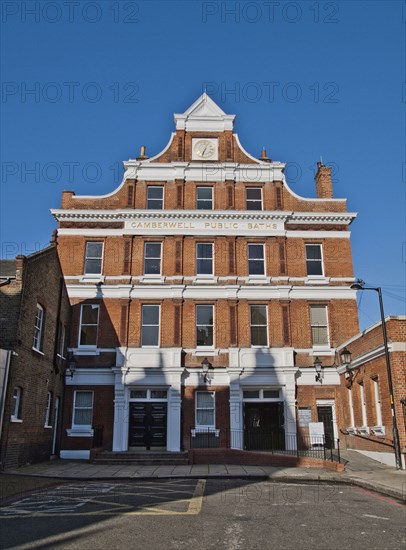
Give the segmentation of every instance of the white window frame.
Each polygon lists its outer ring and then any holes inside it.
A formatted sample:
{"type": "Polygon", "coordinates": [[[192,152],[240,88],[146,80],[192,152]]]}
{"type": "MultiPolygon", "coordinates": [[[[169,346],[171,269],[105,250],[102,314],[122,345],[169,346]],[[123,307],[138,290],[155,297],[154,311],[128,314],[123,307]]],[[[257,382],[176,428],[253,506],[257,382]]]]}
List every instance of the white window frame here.
{"type": "Polygon", "coordinates": [[[245,386],[241,388],[242,396],[242,400],[245,402],[283,402],[284,400],[283,392],[281,387],[270,387],[260,388],[256,386],[245,386]],[[278,397],[265,397],[263,393],[267,391],[273,391],[279,393],[278,397]],[[253,391],[258,392],[258,397],[247,397],[243,394],[248,391],[253,391]]]}
{"type": "Polygon", "coordinates": [[[213,304],[196,304],[195,307],[195,318],[196,342],[196,346],[199,350],[210,349],[214,349],[215,343],[215,308],[213,304]],[[208,326],[208,327],[212,326],[213,332],[213,343],[210,345],[200,345],[198,344],[197,331],[198,326],[202,326],[203,327],[208,326]],[[211,325],[198,325],[197,322],[197,309],[201,306],[206,307],[210,307],[212,308],[212,312],[213,324],[211,325]]]}
{"type": "Polygon", "coordinates": [[[74,390],[74,397],[72,415],[72,431],[78,431],[89,432],[92,428],[93,417],[94,399],[94,390],[74,390]],[[75,424],[76,416],[76,409],[85,410],[90,410],[92,411],[90,424],[75,424]],[[80,393],[87,393],[91,394],[92,398],[91,406],[85,407],[76,407],[77,395],[80,393]]]}
{"type": "Polygon", "coordinates": [[[169,402],[168,395],[168,387],[158,387],[160,386],[154,387],[134,386],[128,388],[128,400],[131,402],[169,402]],[[159,391],[167,393],[165,397],[152,397],[152,391],[159,391]],[[145,392],[145,397],[132,397],[131,393],[136,391],[145,392]]]}
{"type": "Polygon", "coordinates": [[[198,433],[199,430],[203,431],[208,430],[216,430],[216,400],[215,391],[195,391],[195,429],[198,433]],[[213,424],[198,424],[198,410],[209,411],[213,411],[213,424]],[[201,394],[211,394],[213,397],[213,407],[209,409],[206,407],[198,407],[198,396],[201,394]]]}
{"type": "Polygon", "coordinates": [[[367,411],[366,404],[365,391],[364,382],[360,382],[359,384],[360,398],[361,409],[362,421],[362,427],[367,427],[367,411]]]}
{"type": "Polygon", "coordinates": [[[164,186],[156,185],[148,185],[147,188],[146,205],[146,209],[149,210],[163,210],[164,208],[164,186]],[[155,189],[159,188],[162,192],[162,197],[161,199],[151,198],[148,197],[149,190],[154,188],[155,189]],[[150,201],[157,201],[159,200],[163,201],[162,202],[162,207],[160,208],[149,208],[148,203],[150,201]]]}
{"type": "Polygon", "coordinates": [[[36,309],[36,313],[34,325],[34,335],[32,349],[38,352],[42,353],[43,342],[44,328],[45,315],[45,311],[44,307],[37,303],[36,309]]]}
{"type": "Polygon", "coordinates": [[[321,304],[310,304],[310,319],[311,333],[312,345],[313,349],[323,349],[330,348],[330,332],[329,325],[328,306],[321,304]],[[318,324],[312,325],[312,308],[324,308],[325,312],[326,324],[324,325],[318,324]],[[313,328],[317,328],[321,329],[326,328],[327,342],[322,344],[318,343],[314,343],[313,332],[313,328]]]}
{"type": "Polygon", "coordinates": [[[80,317],[79,329],[78,342],[78,347],[82,349],[95,349],[97,348],[100,317],[100,305],[98,304],[93,304],[89,303],[87,304],[81,304],[80,317]],[[83,313],[83,309],[84,307],[88,307],[91,306],[98,309],[97,321],[97,325],[91,324],[87,324],[83,326],[95,326],[97,327],[96,336],[96,343],[94,344],[81,344],[82,317],[83,313]]]}
{"type": "Polygon", "coordinates": [[[104,241],[94,241],[88,240],[90,241],[86,241],[85,246],[84,272],[85,277],[99,277],[102,273],[103,269],[104,247],[104,241]],[[86,270],[86,264],[87,260],[100,260],[100,271],[96,273],[88,273],[86,270]],[[101,244],[101,256],[88,256],[88,250],[87,252],[88,244],[101,244]]]}
{"type": "Polygon", "coordinates": [[[269,336],[268,331],[269,333],[268,324],[268,309],[267,305],[263,304],[251,304],[250,307],[250,318],[249,322],[250,330],[250,343],[252,348],[260,348],[269,347],[269,336]],[[265,325],[253,325],[251,322],[251,313],[253,308],[255,308],[256,307],[261,307],[265,308],[266,318],[266,344],[252,344],[252,335],[251,331],[252,327],[262,327],[265,325]]]}
{"type": "Polygon", "coordinates": [[[21,406],[22,392],[22,388],[18,386],[16,386],[13,391],[13,395],[12,399],[14,404],[10,419],[12,423],[13,422],[22,422],[21,415],[21,406]]]}
{"type": "Polygon", "coordinates": [[[305,244],[306,256],[306,271],[307,277],[311,278],[324,277],[325,275],[324,268],[324,264],[323,247],[321,243],[307,243],[305,244]],[[318,246],[320,250],[320,253],[321,259],[319,260],[308,259],[308,257],[307,253],[308,247],[312,247],[310,246],[318,246]],[[321,266],[321,273],[319,274],[309,274],[308,271],[308,262],[316,262],[320,264],[321,266]]]}
{"type": "Polygon", "coordinates": [[[60,321],[59,324],[58,340],[57,349],[57,356],[63,359],[65,359],[65,346],[66,332],[66,328],[64,324],[60,321]]]}
{"type": "Polygon", "coordinates": [[[249,277],[262,277],[262,278],[266,276],[266,272],[265,251],[265,247],[264,243],[248,243],[247,245],[247,249],[248,255],[247,253],[248,261],[248,273],[249,277]],[[263,258],[261,259],[253,258],[255,259],[250,259],[250,248],[254,246],[261,246],[262,250],[263,258]],[[263,268],[263,272],[262,274],[250,273],[250,262],[258,262],[258,263],[262,262],[263,268]]]}
{"type": "Polygon", "coordinates": [[[376,418],[376,426],[382,426],[382,417],[381,400],[379,383],[379,379],[380,378],[376,377],[372,379],[374,390],[375,410],[376,418]]]}
{"type": "Polygon", "coordinates": [[[161,306],[158,304],[142,304],[141,307],[141,348],[160,348],[161,324],[161,306]],[[148,327],[154,327],[158,326],[158,333],[157,344],[152,345],[148,344],[143,344],[143,326],[148,327]],[[158,325],[144,324],[143,319],[143,308],[155,307],[158,308],[158,325]]]}
{"type": "Polygon", "coordinates": [[[154,241],[148,241],[144,242],[144,261],[143,270],[144,276],[149,277],[160,277],[162,273],[162,242],[154,241]],[[146,270],[146,260],[159,260],[159,273],[147,273],[146,270]],[[148,257],[147,259],[146,253],[147,247],[151,244],[158,245],[160,246],[159,253],[159,257],[148,257]]]}
{"type": "Polygon", "coordinates": [[[246,210],[258,211],[262,211],[263,209],[263,188],[261,187],[247,186],[245,187],[246,191],[246,210]],[[261,207],[260,209],[248,209],[248,203],[251,202],[258,202],[258,199],[249,199],[248,196],[248,190],[252,190],[250,189],[259,189],[260,191],[261,199],[260,197],[261,207]]]}
{"type": "Polygon", "coordinates": [[[355,427],[355,423],[354,408],[353,404],[352,387],[351,387],[347,389],[348,393],[347,392],[348,398],[349,407],[350,415],[350,427],[353,428],[355,427]]]}
{"type": "Polygon", "coordinates": [[[47,395],[47,399],[45,413],[45,418],[44,427],[46,428],[50,428],[52,427],[51,423],[50,425],[52,401],[53,401],[52,397],[52,392],[48,390],[47,395]]]}
{"type": "Polygon", "coordinates": [[[199,210],[213,210],[214,208],[214,191],[212,186],[197,186],[196,189],[196,209],[199,210]],[[199,199],[198,196],[199,189],[210,189],[211,191],[211,207],[209,208],[199,208],[198,205],[200,201],[205,202],[206,202],[210,199],[199,199]]]}
{"type": "Polygon", "coordinates": [[[214,275],[214,243],[212,242],[196,242],[196,275],[200,277],[213,277],[214,275]],[[199,245],[210,245],[211,247],[211,260],[212,266],[211,273],[199,273],[198,268],[198,260],[207,261],[210,259],[206,258],[199,258],[198,253],[199,245]]]}

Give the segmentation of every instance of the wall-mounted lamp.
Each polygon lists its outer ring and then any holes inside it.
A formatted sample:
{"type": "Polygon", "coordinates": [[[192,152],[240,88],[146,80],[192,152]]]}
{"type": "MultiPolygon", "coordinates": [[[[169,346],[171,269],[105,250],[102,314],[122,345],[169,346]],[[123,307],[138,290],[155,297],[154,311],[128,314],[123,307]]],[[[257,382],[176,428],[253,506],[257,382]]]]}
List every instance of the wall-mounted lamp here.
{"type": "Polygon", "coordinates": [[[212,364],[208,361],[207,356],[202,362],[201,364],[205,382],[210,382],[210,371],[214,369],[213,368],[212,364]]]}
{"type": "Polygon", "coordinates": [[[341,364],[347,366],[350,364],[351,360],[351,352],[345,347],[340,353],[340,358],[341,364]]]}
{"type": "Polygon", "coordinates": [[[324,376],[324,368],[320,359],[318,358],[320,357],[316,357],[314,361],[314,366],[316,371],[315,380],[317,382],[318,382],[322,383],[324,376]]]}
{"type": "Polygon", "coordinates": [[[360,368],[350,368],[351,358],[351,352],[345,347],[340,353],[340,359],[341,363],[346,369],[345,373],[346,381],[346,387],[351,388],[356,377],[359,372],[360,368]]]}

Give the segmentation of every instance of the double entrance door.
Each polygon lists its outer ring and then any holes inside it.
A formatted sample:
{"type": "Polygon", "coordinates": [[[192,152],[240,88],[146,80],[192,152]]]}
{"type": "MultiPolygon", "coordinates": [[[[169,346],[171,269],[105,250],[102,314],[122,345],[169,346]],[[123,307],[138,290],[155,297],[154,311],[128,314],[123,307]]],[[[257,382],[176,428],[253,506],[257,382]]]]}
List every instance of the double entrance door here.
{"type": "Polygon", "coordinates": [[[284,411],[284,402],[271,402],[269,403],[244,403],[244,448],[247,450],[285,450],[284,411]]]}
{"type": "Polygon", "coordinates": [[[139,450],[166,449],[167,443],[167,403],[144,403],[130,402],[129,417],[129,448],[136,448],[139,450]]]}

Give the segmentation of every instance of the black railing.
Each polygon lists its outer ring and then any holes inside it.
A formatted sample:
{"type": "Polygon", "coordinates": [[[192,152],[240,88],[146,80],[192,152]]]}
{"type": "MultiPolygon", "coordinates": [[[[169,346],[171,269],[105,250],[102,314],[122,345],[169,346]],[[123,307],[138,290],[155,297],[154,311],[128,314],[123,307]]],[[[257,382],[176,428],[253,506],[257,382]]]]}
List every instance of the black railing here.
{"type": "Polygon", "coordinates": [[[203,449],[226,448],[253,451],[262,451],[293,456],[314,458],[336,462],[340,463],[340,455],[339,440],[319,436],[315,437],[307,435],[295,434],[287,434],[282,431],[276,432],[266,432],[259,430],[236,430],[192,429],[190,433],[189,449],[203,449]]]}

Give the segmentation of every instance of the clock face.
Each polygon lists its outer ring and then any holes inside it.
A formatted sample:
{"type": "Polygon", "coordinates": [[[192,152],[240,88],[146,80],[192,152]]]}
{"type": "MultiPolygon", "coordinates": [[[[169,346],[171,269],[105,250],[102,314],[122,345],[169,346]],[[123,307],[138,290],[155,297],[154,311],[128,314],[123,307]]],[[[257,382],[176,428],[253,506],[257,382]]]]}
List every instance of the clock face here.
{"type": "Polygon", "coordinates": [[[217,139],[196,139],[193,143],[193,159],[202,159],[204,160],[215,159],[217,158],[217,139]]]}

